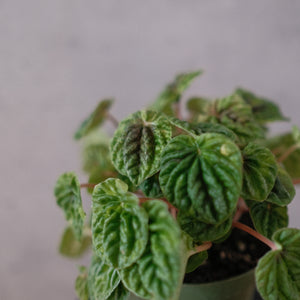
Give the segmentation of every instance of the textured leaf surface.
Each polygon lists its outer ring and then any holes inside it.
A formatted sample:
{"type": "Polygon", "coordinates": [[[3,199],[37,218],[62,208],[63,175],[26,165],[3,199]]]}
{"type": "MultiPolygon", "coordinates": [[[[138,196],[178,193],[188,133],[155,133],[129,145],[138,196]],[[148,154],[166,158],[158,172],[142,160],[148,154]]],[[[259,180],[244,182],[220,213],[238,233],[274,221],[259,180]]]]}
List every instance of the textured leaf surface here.
{"type": "Polygon", "coordinates": [[[117,270],[106,264],[98,257],[94,256],[92,259],[88,274],[88,284],[90,295],[91,300],[105,299],[109,298],[118,286],[120,282],[120,278],[117,270]]]}
{"type": "Polygon", "coordinates": [[[134,265],[120,271],[123,283],[131,291],[141,297],[147,299],[157,299],[164,300],[171,299],[175,291],[180,279],[181,261],[181,235],[179,227],[175,220],[171,216],[168,211],[166,204],[158,200],[152,200],[144,203],[143,205],[149,216],[149,241],[145,252],[139,260],[134,265]]]}
{"type": "Polygon", "coordinates": [[[158,174],[156,174],[151,177],[145,180],[140,186],[140,188],[145,195],[145,196],[153,198],[159,198],[163,197],[159,182],[158,174]]]}
{"type": "Polygon", "coordinates": [[[267,198],[266,201],[276,204],[280,206],[285,206],[289,204],[293,199],[295,195],[295,190],[294,186],[290,177],[284,169],[280,167],[279,169],[278,167],[278,174],[273,188],[267,198]]]}
{"type": "Polygon", "coordinates": [[[131,180],[133,184],[137,186],[145,180],[155,174],[159,169],[160,160],[162,151],[172,136],[172,128],[166,117],[158,113],[151,111],[138,111],[130,116],[129,118],[121,122],[114,135],[111,145],[111,151],[112,161],[117,170],[122,174],[126,176],[131,180]]]}
{"type": "Polygon", "coordinates": [[[138,203],[138,198],[134,195],[127,192],[127,185],[118,179],[109,179],[95,187],[93,195],[93,202],[92,207],[93,211],[92,222],[92,227],[93,243],[96,253],[107,263],[111,265],[115,268],[124,268],[134,263],[141,256],[145,249],[148,238],[148,218],[145,211],[138,203]]]}
{"type": "Polygon", "coordinates": [[[272,203],[264,202],[260,203],[252,201],[252,205],[250,207],[250,214],[254,225],[257,231],[263,235],[271,239],[275,231],[288,226],[288,220],[287,207],[282,207],[272,203]]]}
{"type": "Polygon", "coordinates": [[[113,101],[110,99],[108,100],[102,100],[88,118],[83,121],[80,126],[77,130],[74,136],[75,139],[79,139],[85,136],[102,123],[105,119],[108,111],[111,106],[113,101]]]}
{"type": "Polygon", "coordinates": [[[108,296],[107,300],[125,300],[127,299],[129,295],[129,292],[124,286],[121,282],[119,284],[109,297],[108,296]]]}
{"type": "Polygon", "coordinates": [[[252,143],[250,143],[243,149],[242,153],[244,161],[243,168],[243,180],[242,197],[245,199],[249,199],[259,201],[265,200],[271,191],[274,185],[277,174],[277,165],[276,160],[274,156],[269,149],[252,143]]]}
{"type": "Polygon", "coordinates": [[[178,101],[180,100],[182,94],[190,85],[195,78],[199,76],[202,72],[201,71],[197,71],[195,72],[183,73],[178,75],[173,82],[166,87],[166,88],[159,96],[151,107],[151,109],[155,111],[162,112],[168,115],[174,115],[175,113],[173,108],[173,104],[178,101]]]}
{"type": "Polygon", "coordinates": [[[208,258],[208,254],[207,251],[204,251],[197,253],[191,256],[188,260],[188,262],[186,268],[186,273],[188,273],[192,272],[197,269],[200,265],[204,263],[204,261],[208,258]]]}
{"type": "Polygon", "coordinates": [[[58,206],[62,208],[65,214],[66,219],[70,222],[75,234],[75,236],[78,240],[81,238],[82,232],[83,227],[85,219],[85,212],[83,211],[80,190],[80,185],[76,175],[70,171],[69,173],[65,173],[60,176],[57,181],[54,190],[54,192],[58,206]]]}
{"type": "Polygon", "coordinates": [[[299,300],[300,298],[300,230],[296,229],[280,229],[274,234],[273,239],[275,243],[279,246],[279,250],[271,251],[269,252],[260,260],[256,269],[256,284],[259,292],[265,300],[299,300]]]}
{"type": "Polygon", "coordinates": [[[190,121],[196,123],[201,122],[202,116],[206,114],[209,107],[210,100],[206,98],[200,97],[195,97],[188,100],[186,105],[188,110],[190,114],[190,121]]]}
{"type": "Polygon", "coordinates": [[[82,266],[78,268],[80,273],[76,279],[75,283],[75,287],[76,293],[79,299],[82,300],[89,300],[89,294],[87,276],[87,271],[86,267],[82,266]]]}
{"type": "Polygon", "coordinates": [[[212,133],[208,133],[195,137],[181,135],[174,138],[165,149],[162,156],[160,177],[159,178],[162,190],[166,198],[176,207],[183,210],[192,215],[195,214],[197,218],[203,222],[214,224],[221,223],[230,216],[236,207],[238,199],[240,194],[242,182],[242,162],[240,150],[234,143],[223,135],[212,133]]]}
{"type": "Polygon", "coordinates": [[[61,254],[68,257],[75,258],[80,256],[92,245],[91,235],[87,233],[88,229],[84,230],[83,229],[83,234],[80,240],[76,239],[72,227],[67,227],[64,232],[60,243],[59,250],[60,254],[61,254]]]}

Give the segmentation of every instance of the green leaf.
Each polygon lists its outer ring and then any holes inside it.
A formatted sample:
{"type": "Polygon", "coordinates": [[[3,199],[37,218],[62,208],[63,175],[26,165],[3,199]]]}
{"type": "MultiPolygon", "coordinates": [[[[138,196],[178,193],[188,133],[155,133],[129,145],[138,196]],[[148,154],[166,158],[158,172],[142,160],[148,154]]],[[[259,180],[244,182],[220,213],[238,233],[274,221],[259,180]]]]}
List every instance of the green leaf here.
{"type": "Polygon", "coordinates": [[[257,231],[268,238],[271,239],[275,231],[288,226],[288,220],[287,207],[282,207],[272,203],[264,202],[260,203],[252,201],[253,202],[250,207],[250,214],[254,225],[257,231]]]}
{"type": "Polygon", "coordinates": [[[83,230],[83,234],[80,240],[77,240],[74,234],[72,227],[67,227],[64,232],[60,243],[59,250],[60,254],[71,258],[75,258],[79,257],[90,247],[92,242],[91,238],[91,234],[89,233],[90,229],[88,228],[87,228],[83,230]]]}
{"type": "Polygon", "coordinates": [[[65,173],[60,176],[57,181],[54,189],[54,193],[58,206],[64,210],[65,216],[67,220],[71,225],[75,233],[75,237],[79,240],[81,239],[82,231],[85,219],[85,212],[83,211],[80,190],[80,185],[76,175],[70,171],[69,173],[65,173]]]}
{"type": "Polygon", "coordinates": [[[166,146],[172,135],[172,129],[166,117],[158,113],[151,111],[138,111],[125,120],[120,123],[118,128],[115,133],[111,145],[111,149],[112,161],[118,172],[128,177],[134,185],[138,186],[146,179],[152,176],[159,170],[160,164],[161,153],[165,146],[166,146]]]}
{"type": "Polygon", "coordinates": [[[201,116],[206,114],[209,107],[210,100],[206,98],[199,97],[195,97],[188,100],[186,105],[188,110],[190,113],[190,120],[193,122],[197,123],[201,121],[201,116]]]}
{"type": "Polygon", "coordinates": [[[139,187],[142,191],[146,197],[155,198],[159,198],[163,197],[163,196],[159,183],[159,175],[158,173],[145,180],[139,187]]]}
{"type": "Polygon", "coordinates": [[[181,97],[183,92],[187,89],[195,78],[199,76],[202,72],[203,71],[197,71],[195,72],[183,73],[178,75],[173,82],[166,87],[166,88],[159,96],[150,108],[152,110],[165,113],[167,115],[175,115],[174,111],[173,106],[174,103],[179,101],[181,97]]]}
{"type": "MultiPolygon", "coordinates": [[[[109,299],[109,298],[117,288],[120,283],[120,278],[117,270],[106,264],[98,257],[94,256],[92,259],[88,274],[88,284],[90,295],[91,300],[105,299],[109,299]]],[[[110,298],[113,299],[115,298],[110,298]]]]}
{"type": "Polygon", "coordinates": [[[75,287],[76,293],[77,295],[80,300],[89,300],[89,294],[87,276],[87,271],[86,267],[80,265],[79,270],[80,273],[76,279],[75,283],[75,287]]]}
{"type": "Polygon", "coordinates": [[[113,102],[111,99],[107,99],[109,100],[102,100],[97,106],[95,110],[91,113],[89,117],[82,122],[80,126],[77,130],[74,136],[75,139],[80,139],[85,136],[89,133],[94,129],[102,124],[105,119],[106,119],[107,113],[113,102]]]}
{"type": "Polygon", "coordinates": [[[126,289],[122,283],[121,281],[119,284],[109,297],[108,296],[107,300],[125,300],[127,299],[129,295],[129,291],[126,289]]]}
{"type": "Polygon", "coordinates": [[[285,121],[289,120],[288,118],[284,117],[279,108],[275,103],[271,101],[264,98],[258,97],[254,94],[249,91],[240,88],[235,91],[235,93],[242,97],[245,101],[245,102],[251,106],[254,116],[256,120],[262,123],[277,121],[285,121]]]}
{"type": "Polygon", "coordinates": [[[134,263],[144,253],[148,238],[148,218],[144,209],[139,206],[137,197],[133,194],[127,192],[127,185],[118,179],[109,179],[95,187],[92,200],[93,201],[92,208],[93,212],[92,221],[92,227],[93,243],[96,253],[102,258],[104,262],[116,268],[124,268],[134,263]]]}
{"type": "Polygon", "coordinates": [[[179,227],[168,211],[167,205],[161,201],[157,200],[152,200],[144,203],[143,205],[149,216],[149,241],[146,250],[140,259],[136,263],[129,267],[120,271],[122,281],[128,289],[140,297],[147,299],[158,299],[163,300],[172,299],[173,293],[176,292],[176,287],[180,284],[181,260],[181,235],[179,227]]]}
{"type": "Polygon", "coordinates": [[[183,231],[184,231],[192,237],[194,241],[199,242],[213,241],[218,240],[224,236],[230,231],[232,224],[232,217],[228,218],[223,222],[219,224],[211,224],[205,223],[190,215],[179,211],[177,219],[183,231]]]}
{"type": "Polygon", "coordinates": [[[187,264],[185,273],[189,273],[194,271],[195,270],[208,258],[208,254],[207,251],[204,251],[197,253],[189,257],[188,262],[187,264]]]}
{"type": "Polygon", "coordinates": [[[270,150],[262,146],[257,145],[252,143],[250,143],[243,149],[242,153],[244,161],[243,168],[243,183],[242,194],[241,194],[244,199],[249,199],[259,201],[265,200],[271,191],[274,185],[277,174],[277,165],[276,160],[274,156],[270,150]]]}
{"type": "Polygon", "coordinates": [[[265,300],[272,300],[276,299],[285,300],[293,300],[300,299],[300,242],[300,229],[291,229],[285,228],[277,231],[273,236],[274,241],[279,248],[278,250],[270,251],[262,258],[260,260],[256,269],[256,284],[259,292],[265,300]]]}
{"type": "Polygon", "coordinates": [[[278,174],[273,188],[267,198],[266,201],[276,204],[280,206],[285,206],[289,204],[293,199],[295,195],[295,188],[292,181],[290,177],[284,169],[280,167],[279,169],[278,167],[278,174]]]}
{"type": "Polygon", "coordinates": [[[232,214],[236,207],[238,199],[240,195],[242,183],[242,162],[240,150],[232,141],[223,135],[214,133],[205,133],[200,136],[194,137],[182,135],[173,138],[163,152],[161,163],[161,170],[159,178],[161,187],[165,196],[173,205],[179,209],[196,216],[200,221],[212,224],[218,224],[224,221],[232,214]]]}

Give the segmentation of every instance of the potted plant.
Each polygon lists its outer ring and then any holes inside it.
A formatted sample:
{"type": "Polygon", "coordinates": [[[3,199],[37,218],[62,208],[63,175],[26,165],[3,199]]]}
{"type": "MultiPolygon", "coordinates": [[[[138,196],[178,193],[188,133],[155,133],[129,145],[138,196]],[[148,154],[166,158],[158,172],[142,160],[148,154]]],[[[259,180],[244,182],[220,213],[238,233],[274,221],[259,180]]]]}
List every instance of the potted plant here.
{"type": "Polygon", "coordinates": [[[80,256],[86,249],[93,248],[90,266],[79,268],[80,273],[76,280],[77,295],[81,300],[96,299],[125,299],[131,294],[132,299],[233,299],[253,299],[254,266],[257,288],[263,299],[300,300],[300,229],[288,228],[287,206],[295,196],[294,184],[299,183],[300,171],[300,131],[295,127],[291,133],[269,138],[267,127],[269,122],[287,120],[274,103],[242,89],[235,90],[232,95],[221,99],[211,100],[201,97],[195,97],[187,101],[188,117],[182,118],[180,97],[190,84],[201,72],[179,74],[148,109],[134,113],[119,123],[111,116],[110,109],[113,100],[103,100],[75,133],[75,139],[83,140],[83,168],[89,175],[88,182],[80,184],[74,172],[64,173],[59,177],[55,186],[55,195],[58,205],[63,209],[69,224],[63,235],[59,250],[62,254],[72,257],[80,256]],[[91,194],[91,216],[87,218],[82,206],[81,188],[87,188],[91,194]],[[110,140],[99,128],[105,120],[110,120],[117,127],[110,140]],[[197,284],[208,281],[217,281],[213,283],[197,284]]]}

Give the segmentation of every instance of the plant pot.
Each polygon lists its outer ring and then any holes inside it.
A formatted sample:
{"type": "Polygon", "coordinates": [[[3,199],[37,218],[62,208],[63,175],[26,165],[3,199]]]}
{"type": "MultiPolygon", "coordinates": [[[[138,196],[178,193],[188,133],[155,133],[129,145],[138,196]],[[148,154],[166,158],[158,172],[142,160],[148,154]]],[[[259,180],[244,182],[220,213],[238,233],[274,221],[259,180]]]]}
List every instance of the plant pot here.
{"type": "MultiPolygon", "coordinates": [[[[218,299],[227,300],[254,300],[255,288],[254,269],[253,269],[245,273],[228,279],[210,283],[198,284],[183,284],[180,297],[180,300],[220,300],[218,299]]],[[[129,300],[136,300],[141,299],[134,295],[130,295],[129,300]]]]}

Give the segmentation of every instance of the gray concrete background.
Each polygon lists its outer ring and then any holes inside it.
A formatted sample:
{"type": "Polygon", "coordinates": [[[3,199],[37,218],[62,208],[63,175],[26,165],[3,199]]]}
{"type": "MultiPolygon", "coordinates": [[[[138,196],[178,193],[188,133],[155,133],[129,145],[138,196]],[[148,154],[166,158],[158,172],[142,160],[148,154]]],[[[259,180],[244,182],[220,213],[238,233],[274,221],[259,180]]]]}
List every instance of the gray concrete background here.
{"type": "MultiPolygon", "coordinates": [[[[24,1],[0,0],[0,114],[1,154],[0,158],[1,186],[0,215],[0,300],[65,299],[74,299],[73,283],[76,275],[76,262],[64,259],[57,255],[57,244],[64,225],[63,215],[56,206],[52,195],[53,185],[58,175],[67,170],[80,171],[79,148],[71,138],[76,126],[95,106],[99,98],[114,96],[117,100],[112,113],[118,118],[122,118],[153,100],[165,84],[172,79],[175,73],[202,68],[207,72],[194,84],[189,93],[216,97],[228,94],[239,84],[281,103],[283,112],[291,117],[293,123],[299,125],[300,49],[300,2],[295,0],[219,0],[152,1],[132,0],[123,1],[79,0],[24,1]]],[[[290,209],[292,226],[300,226],[299,215],[300,210],[299,195],[290,209]]],[[[290,124],[278,124],[273,131],[279,131],[289,128],[290,124]]],[[[84,177],[80,172],[80,178],[84,181],[84,177]]]]}

